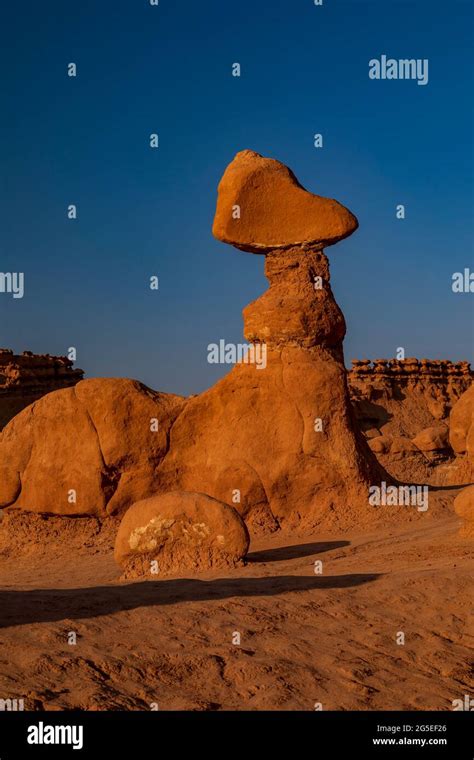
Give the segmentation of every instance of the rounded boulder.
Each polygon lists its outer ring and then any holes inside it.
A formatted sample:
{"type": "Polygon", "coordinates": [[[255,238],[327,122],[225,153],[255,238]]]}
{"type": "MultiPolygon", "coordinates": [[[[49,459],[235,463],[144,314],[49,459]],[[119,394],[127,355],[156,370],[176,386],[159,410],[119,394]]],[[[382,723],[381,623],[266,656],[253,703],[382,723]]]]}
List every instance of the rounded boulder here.
{"type": "Polygon", "coordinates": [[[123,568],[125,577],[159,577],[169,574],[179,574],[188,570],[201,571],[217,567],[231,567],[237,565],[246,555],[249,545],[249,535],[245,524],[237,511],[230,506],[205,494],[182,491],[170,491],[134,503],[125,514],[118,531],[115,547],[115,560],[123,568]]]}

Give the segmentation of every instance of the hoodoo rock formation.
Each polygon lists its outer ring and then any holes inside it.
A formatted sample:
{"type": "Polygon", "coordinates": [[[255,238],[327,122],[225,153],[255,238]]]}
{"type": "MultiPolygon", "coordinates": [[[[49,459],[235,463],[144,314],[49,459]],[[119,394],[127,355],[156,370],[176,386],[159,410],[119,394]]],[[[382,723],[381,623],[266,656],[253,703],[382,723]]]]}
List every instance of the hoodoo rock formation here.
{"type": "Polygon", "coordinates": [[[0,430],[20,411],[41,397],[55,390],[73,386],[83,378],[83,370],[73,368],[73,362],[65,356],[36,355],[29,351],[25,351],[20,355],[15,355],[11,349],[0,349],[0,430]]]}
{"type": "MultiPolygon", "coordinates": [[[[172,491],[175,505],[182,495],[182,508],[186,513],[187,493],[203,494],[236,509],[252,529],[315,527],[343,529],[378,518],[382,512],[368,505],[369,486],[389,479],[357,426],[351,405],[342,346],[346,323],[331,290],[328,259],[321,248],[350,235],[358,227],[355,217],[338,202],[311,195],[300,186],[290,171],[280,163],[245,150],[228,166],[219,188],[213,234],[242,250],[264,254],[269,290],[243,310],[246,341],[265,352],[265,367],[241,361],[210,390],[187,399],[152,391],[136,381],[107,379],[86,380],[74,387],[49,394],[16,416],[0,435],[0,506],[63,515],[107,515],[124,513],[133,503],[172,491]]],[[[141,507],[126,517],[123,530],[143,528],[141,507]]],[[[145,519],[158,519],[158,502],[145,510],[145,519]]]]}
{"type": "Polygon", "coordinates": [[[351,408],[343,359],[342,342],[345,332],[345,321],[331,291],[328,260],[321,249],[325,241],[335,242],[357,228],[355,218],[336,202],[318,198],[303,190],[286,167],[249,151],[238,154],[225,173],[220,185],[213,234],[245,251],[265,253],[265,272],[270,284],[268,291],[244,309],[244,335],[251,344],[260,343],[266,349],[266,368],[261,371],[251,364],[239,364],[210,390],[189,400],[170,432],[170,450],[158,469],[166,487],[207,493],[227,503],[232,503],[252,526],[259,524],[269,527],[286,524],[350,523],[368,504],[368,487],[380,474],[380,468],[356,426],[351,408]],[[234,208],[239,207],[239,218],[234,218],[234,208]]]}

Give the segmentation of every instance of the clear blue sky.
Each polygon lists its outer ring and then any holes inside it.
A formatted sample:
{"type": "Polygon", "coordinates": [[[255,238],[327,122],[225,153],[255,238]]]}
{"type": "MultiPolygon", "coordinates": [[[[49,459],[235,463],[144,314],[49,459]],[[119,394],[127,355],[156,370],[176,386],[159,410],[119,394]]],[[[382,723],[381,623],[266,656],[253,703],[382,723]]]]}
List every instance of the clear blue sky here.
{"type": "Polygon", "coordinates": [[[2,80],[0,271],[25,272],[25,298],[0,294],[0,346],[63,354],[70,345],[78,347],[78,363],[89,376],[133,376],[160,390],[197,393],[229,369],[207,364],[207,344],[218,340],[243,341],[241,309],[264,290],[263,257],[240,252],[213,239],[211,231],[218,180],[237,151],[246,147],[286,162],[309,190],[340,200],[357,215],[361,228],[349,239],[329,249],[333,289],[348,323],[345,358],[390,357],[402,345],[409,356],[472,360],[474,295],[451,293],[451,274],[470,266],[473,271],[472,2],[327,0],[319,8],[310,0],[161,0],[157,8],[145,0],[25,0],[9,4],[2,12],[1,76],[2,80]],[[429,85],[409,81],[371,81],[367,61],[384,54],[394,58],[429,58],[429,85]],[[160,277],[160,292],[150,292],[147,279],[155,273],[160,277]],[[152,151],[148,142],[150,132],[159,132],[160,148],[152,151]],[[77,203],[78,220],[67,220],[66,207],[77,203]],[[242,64],[241,79],[230,76],[233,61],[242,64]],[[324,149],[312,147],[316,131],[324,135],[324,149]],[[67,63],[76,62],[79,76],[67,78],[67,63]],[[396,220],[395,206],[406,205],[406,220],[396,220]]]}

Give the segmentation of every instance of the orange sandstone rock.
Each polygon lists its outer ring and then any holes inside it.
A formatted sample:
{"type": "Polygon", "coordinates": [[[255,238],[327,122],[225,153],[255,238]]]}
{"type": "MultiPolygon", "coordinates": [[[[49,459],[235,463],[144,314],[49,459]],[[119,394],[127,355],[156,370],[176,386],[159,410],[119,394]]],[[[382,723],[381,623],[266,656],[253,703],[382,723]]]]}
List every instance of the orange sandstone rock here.
{"type": "Polygon", "coordinates": [[[453,407],[450,415],[449,428],[449,439],[452,447],[456,454],[461,455],[466,455],[474,463],[474,383],[459,399],[453,407]]]}
{"type": "Polygon", "coordinates": [[[260,341],[266,346],[266,366],[262,370],[251,364],[238,364],[211,389],[189,400],[171,430],[169,451],[157,469],[163,488],[203,492],[234,506],[252,528],[281,526],[335,524],[348,526],[368,508],[368,487],[379,479],[387,479],[357,428],[350,405],[342,348],[345,324],[329,285],[329,268],[326,256],[321,251],[302,253],[300,249],[267,253],[265,271],[270,283],[268,291],[244,310],[244,332],[248,341],[260,341]],[[314,287],[314,277],[321,277],[324,283],[322,291],[314,287]]]}
{"type": "Polygon", "coordinates": [[[115,558],[118,564],[123,567],[126,577],[148,576],[154,578],[171,573],[180,573],[190,570],[202,570],[214,567],[233,566],[240,562],[249,550],[249,536],[245,524],[236,510],[228,505],[201,493],[173,491],[140,501],[132,506],[125,515],[118,530],[115,547],[115,558]]]}
{"type": "Polygon", "coordinates": [[[413,438],[413,442],[418,449],[425,452],[449,449],[448,432],[448,425],[439,424],[423,429],[413,438]]]}
{"type": "Polygon", "coordinates": [[[72,388],[52,392],[29,406],[11,420],[0,435],[0,507],[14,507],[35,512],[69,515],[102,515],[119,512],[137,500],[153,493],[156,487],[155,469],[167,451],[169,428],[185,402],[181,397],[154,392],[137,381],[125,379],[91,379],[82,381],[72,388]]]}
{"type": "Polygon", "coordinates": [[[474,537],[474,485],[471,485],[461,491],[457,496],[454,502],[454,508],[456,513],[463,518],[464,523],[461,529],[460,534],[465,537],[474,537]]]}
{"type": "Polygon", "coordinates": [[[406,438],[402,436],[395,436],[392,440],[390,447],[390,454],[402,454],[409,453],[417,451],[417,447],[415,443],[406,438]]]}
{"type": "Polygon", "coordinates": [[[383,435],[369,439],[368,444],[372,451],[378,454],[385,454],[390,451],[393,439],[388,436],[383,435]]]}
{"type": "Polygon", "coordinates": [[[474,482],[474,384],[469,387],[452,408],[449,420],[449,442],[456,455],[454,462],[450,467],[446,483],[455,485],[470,484],[474,482]]]}
{"type": "Polygon", "coordinates": [[[344,317],[334,298],[330,284],[329,261],[322,251],[307,251],[303,257],[300,248],[294,247],[285,251],[272,251],[265,256],[265,273],[270,283],[270,288],[261,296],[243,309],[245,338],[250,342],[261,342],[270,347],[274,347],[286,344],[309,348],[317,345],[326,346],[339,346],[345,336],[346,328],[344,317]]]}
{"type": "Polygon", "coordinates": [[[276,160],[264,157],[250,150],[245,150],[238,153],[227,168],[219,184],[217,206],[212,233],[216,238],[243,250],[256,253],[266,253],[272,250],[297,246],[309,246],[319,248],[336,243],[354,232],[358,226],[357,218],[337,201],[312,194],[303,188],[289,168],[276,160]]]}

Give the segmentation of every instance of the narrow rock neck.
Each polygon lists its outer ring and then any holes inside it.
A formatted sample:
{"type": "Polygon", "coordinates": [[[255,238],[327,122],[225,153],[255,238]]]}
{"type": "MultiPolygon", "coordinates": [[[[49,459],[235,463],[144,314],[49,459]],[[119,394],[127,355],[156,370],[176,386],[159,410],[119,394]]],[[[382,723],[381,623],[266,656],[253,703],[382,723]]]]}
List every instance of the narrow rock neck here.
{"type": "Polygon", "coordinates": [[[313,250],[297,247],[283,251],[277,249],[265,255],[265,273],[270,285],[267,291],[244,309],[244,335],[249,342],[264,342],[270,347],[281,347],[285,345],[337,347],[341,345],[346,329],[344,317],[334,298],[330,285],[329,262],[322,250],[313,250]]]}

